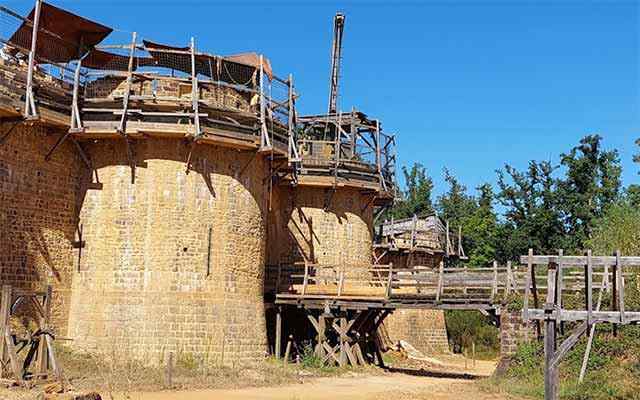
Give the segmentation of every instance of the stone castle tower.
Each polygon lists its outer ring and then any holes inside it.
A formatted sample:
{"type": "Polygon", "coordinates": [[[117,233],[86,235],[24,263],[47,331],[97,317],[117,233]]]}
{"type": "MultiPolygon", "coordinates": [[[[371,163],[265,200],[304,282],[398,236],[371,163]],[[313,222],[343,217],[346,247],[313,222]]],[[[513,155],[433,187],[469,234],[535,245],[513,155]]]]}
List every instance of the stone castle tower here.
{"type": "Polygon", "coordinates": [[[59,335],[71,337],[75,348],[160,362],[168,352],[192,354],[224,363],[260,359],[267,351],[267,330],[265,318],[265,274],[268,265],[306,261],[322,264],[361,267],[371,264],[373,211],[393,197],[393,166],[389,140],[376,121],[359,112],[326,116],[296,118],[293,80],[276,77],[267,58],[250,52],[225,58],[198,51],[193,40],[187,47],[175,47],[132,38],[127,46],[99,48],[112,29],[39,1],[26,19],[16,18],[16,29],[7,39],[0,65],[0,277],[2,282],[30,290],[51,283],[55,292],[54,320],[59,335]],[[373,147],[373,159],[359,150],[365,141],[373,147]],[[343,133],[327,139],[326,124],[343,133]]]}

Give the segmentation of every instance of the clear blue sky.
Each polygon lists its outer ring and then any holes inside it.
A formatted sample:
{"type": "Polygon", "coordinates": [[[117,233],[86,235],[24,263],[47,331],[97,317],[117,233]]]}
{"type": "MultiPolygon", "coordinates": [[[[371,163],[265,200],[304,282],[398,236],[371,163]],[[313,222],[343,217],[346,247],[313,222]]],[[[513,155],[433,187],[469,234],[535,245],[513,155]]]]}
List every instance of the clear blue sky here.
{"type": "MultiPolygon", "coordinates": [[[[302,99],[297,103],[302,113],[324,112],[327,101],[332,18],[338,9],[346,14],[341,102],[342,109],[350,109],[352,105],[383,121],[384,129],[398,133],[399,165],[421,162],[435,179],[437,194],[443,190],[442,169],[446,166],[471,189],[484,181],[495,182],[495,170],[507,162],[523,169],[529,159],[558,161],[558,154],[571,148],[586,133],[601,133],[607,147],[620,150],[626,184],[640,181],[639,166],[632,164],[633,141],[640,136],[640,2],[626,1],[464,1],[344,2],[301,2],[125,1],[80,1],[50,0],[54,4],[124,31],[138,31],[143,37],[183,46],[195,35],[198,48],[221,55],[254,50],[269,56],[276,73],[282,77],[292,72],[302,99]]],[[[31,9],[31,0],[9,0],[4,3],[20,11],[31,9]]],[[[125,42],[125,33],[115,34],[125,42]]]]}

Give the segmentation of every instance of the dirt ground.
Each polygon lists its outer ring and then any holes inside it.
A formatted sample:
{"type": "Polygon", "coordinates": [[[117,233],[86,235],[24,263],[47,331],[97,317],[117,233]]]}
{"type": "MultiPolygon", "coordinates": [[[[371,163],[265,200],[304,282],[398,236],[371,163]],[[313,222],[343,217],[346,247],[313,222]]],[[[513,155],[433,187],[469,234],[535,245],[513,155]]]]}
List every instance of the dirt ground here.
{"type": "Polygon", "coordinates": [[[414,376],[400,373],[392,373],[383,376],[317,378],[307,383],[264,388],[254,388],[231,390],[213,390],[141,393],[113,397],[118,400],[236,400],[244,399],[271,400],[380,400],[393,398],[393,400],[425,399],[440,400],[506,400],[510,397],[493,394],[480,393],[474,384],[464,379],[453,377],[414,376]]]}
{"type": "MultiPolygon", "coordinates": [[[[417,362],[392,365],[386,373],[374,376],[354,373],[348,376],[311,378],[301,383],[269,387],[218,390],[214,389],[191,391],[171,391],[121,394],[111,397],[115,400],[234,400],[246,399],[267,400],[410,400],[517,400],[506,395],[483,392],[475,382],[489,376],[495,368],[496,363],[492,361],[479,361],[473,362],[457,356],[443,356],[438,359],[445,365],[432,366],[422,366],[417,362]]],[[[109,394],[103,398],[110,399],[109,394]]]]}
{"type": "MultiPolygon", "coordinates": [[[[124,382],[121,374],[100,374],[98,369],[89,369],[90,363],[86,360],[77,360],[80,367],[84,365],[87,370],[83,373],[68,362],[67,376],[77,375],[71,381],[73,387],[81,393],[98,390],[104,400],[234,400],[245,399],[268,400],[435,400],[521,400],[503,394],[489,393],[483,379],[491,375],[497,363],[493,361],[471,361],[457,355],[441,355],[429,361],[409,359],[405,356],[387,353],[387,368],[363,367],[321,373],[290,364],[286,366],[275,360],[263,363],[256,367],[227,371],[218,371],[222,375],[205,377],[197,374],[182,378],[182,382],[171,389],[162,390],[164,386],[158,380],[162,371],[133,369],[125,371],[127,375],[124,382]]],[[[43,399],[42,387],[31,389],[15,388],[5,389],[0,386],[0,399],[21,400],[43,399]]],[[[69,397],[58,397],[65,400],[69,397]]]]}

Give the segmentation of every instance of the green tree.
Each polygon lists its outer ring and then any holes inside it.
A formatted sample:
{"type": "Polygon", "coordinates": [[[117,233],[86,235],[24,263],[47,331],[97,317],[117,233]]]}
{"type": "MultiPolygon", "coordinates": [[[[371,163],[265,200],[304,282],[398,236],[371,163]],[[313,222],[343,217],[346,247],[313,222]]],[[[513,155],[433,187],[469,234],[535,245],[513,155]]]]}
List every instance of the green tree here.
{"type": "Polygon", "coordinates": [[[389,212],[388,217],[401,218],[407,218],[416,215],[423,215],[432,214],[434,211],[432,200],[433,181],[428,175],[425,168],[419,163],[415,163],[409,170],[406,166],[402,169],[406,185],[406,190],[402,192],[401,198],[391,211],[389,212]]]}
{"type": "Polygon", "coordinates": [[[541,253],[548,253],[564,245],[565,230],[558,207],[558,199],[556,193],[557,180],[553,176],[556,167],[549,162],[542,162],[530,161],[526,171],[521,172],[509,165],[505,165],[504,171],[498,169],[498,187],[497,200],[504,208],[504,222],[499,228],[497,234],[500,245],[498,249],[498,258],[502,260],[515,259],[520,255],[526,253],[529,247],[541,253]]]}
{"type": "Polygon", "coordinates": [[[574,147],[568,154],[561,154],[561,165],[566,168],[566,177],[558,182],[559,208],[562,212],[567,231],[569,241],[568,246],[572,249],[581,249],[591,236],[595,219],[602,217],[607,207],[617,201],[620,197],[621,182],[620,178],[621,172],[620,160],[616,150],[607,151],[602,149],[602,138],[598,135],[589,135],[580,140],[579,146],[574,147]]]}
{"type": "MultiPolygon", "coordinates": [[[[638,154],[634,155],[633,159],[635,163],[640,163],[640,151],[638,154]]],[[[640,147],[640,138],[635,141],[636,145],[640,147]]],[[[639,173],[640,175],[640,172],[639,173]]]]}
{"type": "Polygon", "coordinates": [[[496,234],[497,218],[493,208],[494,194],[490,184],[485,183],[477,188],[478,196],[473,196],[467,193],[467,188],[458,181],[449,171],[445,169],[445,180],[449,186],[448,190],[438,198],[437,207],[440,216],[449,222],[452,230],[456,230],[459,226],[463,234],[463,246],[469,258],[469,264],[476,266],[483,266],[495,259],[496,253],[496,234]]]}
{"type": "Polygon", "coordinates": [[[441,217],[449,222],[451,226],[460,226],[464,225],[464,220],[474,213],[477,207],[475,199],[467,193],[467,188],[458,181],[456,177],[451,174],[446,168],[444,174],[445,181],[449,187],[447,191],[442,195],[438,197],[437,203],[436,207],[441,217]]]}
{"type": "Polygon", "coordinates": [[[496,259],[497,251],[497,232],[498,222],[496,214],[493,207],[494,195],[491,185],[486,183],[476,188],[478,192],[477,206],[474,212],[463,221],[463,231],[468,244],[467,253],[469,257],[469,261],[471,265],[483,266],[496,259]]]}
{"type": "Polygon", "coordinates": [[[611,254],[616,250],[620,250],[623,255],[640,255],[640,208],[634,206],[628,201],[621,201],[608,208],[603,216],[598,218],[594,222],[592,238],[587,243],[588,247],[592,248],[596,254],[611,254]]]}

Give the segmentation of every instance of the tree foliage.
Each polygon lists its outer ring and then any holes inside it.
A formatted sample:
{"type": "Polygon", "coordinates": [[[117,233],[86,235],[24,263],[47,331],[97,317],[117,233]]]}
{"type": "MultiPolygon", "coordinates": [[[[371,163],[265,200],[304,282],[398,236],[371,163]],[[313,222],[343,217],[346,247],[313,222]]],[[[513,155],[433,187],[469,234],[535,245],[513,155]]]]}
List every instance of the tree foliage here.
{"type": "Polygon", "coordinates": [[[628,201],[621,201],[608,208],[604,215],[595,221],[592,238],[588,242],[588,247],[592,248],[595,254],[613,254],[614,251],[620,250],[623,255],[640,255],[640,207],[634,206],[628,201]]]}
{"type": "Polygon", "coordinates": [[[579,249],[591,236],[594,220],[603,216],[607,207],[619,199],[621,184],[620,178],[621,172],[620,161],[616,150],[604,151],[601,144],[602,138],[597,135],[590,135],[582,139],[579,145],[575,147],[568,153],[561,156],[561,163],[566,169],[566,178],[558,181],[557,194],[561,201],[558,205],[563,217],[567,230],[568,240],[566,245],[573,249],[579,249]]]}
{"type": "Polygon", "coordinates": [[[405,180],[406,190],[402,192],[402,197],[390,212],[388,216],[392,216],[395,218],[407,218],[416,215],[425,215],[432,214],[434,211],[432,200],[433,181],[428,175],[424,166],[419,163],[415,163],[409,170],[406,166],[402,169],[405,180]]]}
{"type": "Polygon", "coordinates": [[[504,223],[499,233],[502,245],[500,255],[502,259],[516,259],[518,255],[526,253],[528,248],[535,248],[539,252],[549,252],[564,244],[565,231],[558,205],[559,201],[556,190],[557,182],[553,175],[556,168],[549,162],[541,162],[531,161],[526,171],[519,171],[509,165],[505,165],[505,171],[497,170],[498,178],[497,184],[499,189],[497,196],[498,201],[504,208],[504,223]]]}

